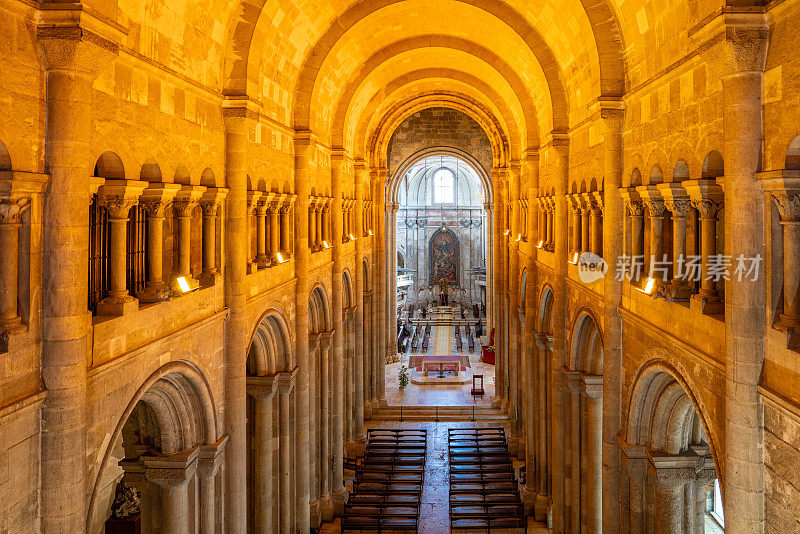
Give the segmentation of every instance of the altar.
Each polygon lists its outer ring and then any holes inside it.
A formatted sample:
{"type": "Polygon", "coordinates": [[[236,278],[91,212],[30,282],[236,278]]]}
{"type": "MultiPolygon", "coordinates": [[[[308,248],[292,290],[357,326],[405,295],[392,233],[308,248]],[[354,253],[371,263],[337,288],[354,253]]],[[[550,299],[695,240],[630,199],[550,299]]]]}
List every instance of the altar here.
{"type": "Polygon", "coordinates": [[[457,377],[460,375],[461,359],[459,355],[424,355],[422,362],[423,372],[426,377],[429,376],[430,369],[438,370],[439,378],[445,378],[445,372],[453,371],[457,377]]]}

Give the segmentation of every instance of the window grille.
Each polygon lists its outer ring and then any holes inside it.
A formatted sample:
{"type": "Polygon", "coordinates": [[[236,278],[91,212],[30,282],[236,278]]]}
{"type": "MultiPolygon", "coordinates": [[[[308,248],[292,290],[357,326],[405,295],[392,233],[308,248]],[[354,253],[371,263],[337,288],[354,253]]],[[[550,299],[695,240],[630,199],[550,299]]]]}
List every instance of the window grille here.
{"type": "Polygon", "coordinates": [[[127,244],[126,273],[127,287],[129,294],[134,296],[144,289],[146,281],[146,262],[147,216],[145,211],[142,206],[136,205],[130,209],[127,227],[127,244]]]}
{"type": "Polygon", "coordinates": [[[96,194],[90,207],[89,234],[89,261],[88,268],[89,272],[88,289],[88,305],[93,314],[96,314],[97,304],[107,296],[108,284],[108,236],[109,226],[107,212],[103,206],[98,205],[98,198],[96,194]]]}

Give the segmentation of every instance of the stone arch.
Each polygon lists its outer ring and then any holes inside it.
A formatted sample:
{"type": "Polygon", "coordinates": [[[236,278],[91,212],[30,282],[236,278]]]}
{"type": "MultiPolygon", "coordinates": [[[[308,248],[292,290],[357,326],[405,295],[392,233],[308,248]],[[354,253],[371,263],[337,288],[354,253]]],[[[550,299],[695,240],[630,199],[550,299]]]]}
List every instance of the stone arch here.
{"type": "Polygon", "coordinates": [[[791,141],[787,149],[784,168],[788,170],[796,170],[800,169],[800,135],[796,135],[791,141]]]}
{"type": "Polygon", "coordinates": [[[638,168],[634,168],[630,175],[629,186],[631,187],[635,187],[643,185],[642,180],[641,172],[638,168]]]}
{"type": "Polygon", "coordinates": [[[354,307],[356,302],[355,298],[354,289],[352,282],[352,277],[349,268],[344,268],[342,275],[342,305],[343,309],[348,309],[354,307]]]}
{"type": "Polygon", "coordinates": [[[94,169],[94,176],[109,179],[125,179],[125,170],[121,159],[115,152],[107,151],[101,154],[97,160],[94,169]]]}
{"type": "Polygon", "coordinates": [[[191,185],[191,180],[190,173],[188,169],[185,165],[180,165],[176,168],[173,179],[174,183],[184,185],[191,185]]]}
{"type": "Polygon", "coordinates": [[[215,187],[218,185],[216,179],[215,174],[210,167],[206,167],[201,173],[200,180],[200,185],[208,187],[215,187]]]}
{"type": "Polygon", "coordinates": [[[5,144],[0,140],[0,171],[12,171],[12,162],[10,154],[5,144]]]}
{"type": "Polygon", "coordinates": [[[541,292],[538,316],[537,330],[541,333],[553,334],[553,323],[554,317],[553,313],[554,295],[553,289],[549,284],[545,284],[541,292]]]}
{"type": "Polygon", "coordinates": [[[592,311],[587,308],[582,308],[577,314],[571,330],[570,357],[570,367],[574,370],[599,375],[603,374],[603,341],[599,323],[592,311]]]}
{"type": "Polygon", "coordinates": [[[655,164],[651,169],[648,181],[648,185],[658,184],[663,183],[664,179],[664,174],[660,164],[655,164]]]}
{"type": "MultiPolygon", "coordinates": [[[[120,414],[115,427],[102,454],[89,503],[87,519],[87,533],[92,532],[94,519],[101,518],[99,509],[100,493],[105,484],[112,454],[121,446],[126,450],[125,458],[130,454],[128,450],[133,444],[124,444],[123,438],[130,435],[131,425],[144,423],[151,439],[154,431],[159,433],[158,443],[143,444],[157,449],[158,453],[166,455],[204,445],[211,445],[217,443],[221,434],[221,427],[217,417],[217,411],[209,382],[200,369],[193,363],[183,360],[175,360],[164,365],[149,375],[138,388],[120,414]],[[150,414],[144,421],[144,413],[150,414]],[[187,425],[178,427],[174,425],[187,425]]],[[[103,513],[102,522],[107,517],[103,513]]]]}
{"type": "Polygon", "coordinates": [[[713,150],[707,154],[702,165],[702,178],[716,178],[724,176],[724,159],[718,150],[713,150]]]}
{"type": "Polygon", "coordinates": [[[449,156],[462,160],[472,168],[480,180],[486,197],[485,202],[492,202],[492,180],[483,167],[475,157],[461,149],[453,147],[441,147],[428,147],[408,156],[397,168],[393,174],[389,177],[386,188],[386,196],[387,202],[398,203],[401,184],[407,172],[417,163],[427,158],[437,156],[449,156]]]}
{"type": "Polygon", "coordinates": [[[309,301],[310,320],[309,321],[309,332],[318,333],[330,331],[332,322],[331,317],[330,304],[324,284],[318,282],[312,289],[309,301]]]}
{"type": "Polygon", "coordinates": [[[284,316],[277,308],[271,308],[259,320],[251,337],[248,353],[247,366],[247,375],[252,376],[265,376],[290,369],[292,358],[292,348],[291,336],[284,316]]]}
{"type": "Polygon", "coordinates": [[[156,161],[152,159],[146,159],[142,166],[139,180],[154,183],[162,182],[163,180],[162,173],[160,167],[156,161]]]}
{"type": "Polygon", "coordinates": [[[690,179],[690,171],[689,166],[684,159],[679,159],[676,163],[673,170],[672,177],[672,182],[678,182],[690,179]]]}

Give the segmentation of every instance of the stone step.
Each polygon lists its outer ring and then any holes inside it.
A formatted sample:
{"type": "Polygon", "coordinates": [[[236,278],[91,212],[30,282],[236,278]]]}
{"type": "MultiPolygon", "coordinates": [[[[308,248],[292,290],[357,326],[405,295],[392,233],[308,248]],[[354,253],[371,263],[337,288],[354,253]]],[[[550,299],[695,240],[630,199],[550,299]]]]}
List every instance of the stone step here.
{"type": "MultiPolygon", "coordinates": [[[[472,419],[484,421],[490,420],[495,421],[505,421],[509,419],[508,415],[495,408],[484,406],[475,406],[473,411],[473,406],[443,406],[439,407],[429,406],[403,406],[402,411],[403,420],[410,421],[435,421],[438,416],[438,421],[471,421],[472,419]]],[[[383,407],[378,413],[372,413],[372,419],[379,420],[400,420],[401,410],[399,406],[383,407]]]]}

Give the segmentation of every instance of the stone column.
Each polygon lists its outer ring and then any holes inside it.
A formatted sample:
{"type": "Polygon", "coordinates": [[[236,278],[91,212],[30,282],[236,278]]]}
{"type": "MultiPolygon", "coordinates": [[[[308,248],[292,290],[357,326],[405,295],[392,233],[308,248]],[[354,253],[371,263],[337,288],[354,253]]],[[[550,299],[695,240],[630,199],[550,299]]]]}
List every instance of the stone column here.
{"type": "Polygon", "coordinates": [[[682,182],[690,198],[692,207],[698,210],[700,218],[700,247],[702,271],[699,293],[692,296],[701,306],[704,313],[713,314],[723,313],[724,309],[714,280],[708,277],[709,267],[711,262],[710,258],[716,254],[718,213],[723,207],[723,194],[722,189],[712,178],[682,182]]]}
{"type": "Polygon", "coordinates": [[[495,228],[492,204],[487,202],[484,206],[486,217],[485,237],[487,246],[486,261],[486,323],[488,332],[485,335],[488,345],[490,339],[491,331],[495,324],[494,317],[494,254],[495,228]]]}
{"type": "Polygon", "coordinates": [[[642,186],[637,189],[648,212],[650,223],[649,248],[650,257],[645,258],[645,266],[649,277],[656,279],[656,287],[662,287],[666,281],[662,278],[657,278],[657,274],[653,270],[654,262],[661,262],[664,258],[663,233],[663,226],[665,209],[665,204],[663,199],[655,186],[642,186]]]}
{"type": "Polygon", "coordinates": [[[565,198],[569,176],[569,146],[567,138],[559,135],[553,139],[552,156],[553,175],[555,179],[554,216],[555,223],[553,249],[555,253],[555,267],[553,313],[554,318],[553,331],[554,335],[550,387],[552,429],[549,448],[552,461],[553,530],[557,531],[564,530],[565,506],[565,459],[563,447],[564,437],[564,378],[562,372],[568,358],[566,285],[567,265],[567,207],[565,198]]]}
{"type": "MultiPolygon", "coordinates": [[[[607,416],[602,418],[603,429],[602,434],[602,522],[609,528],[622,522],[619,510],[621,479],[621,465],[620,450],[616,440],[622,424],[622,323],[619,311],[622,299],[622,281],[609,274],[604,279],[604,294],[603,313],[604,317],[602,409],[607,416]]],[[[611,269],[624,251],[624,209],[620,191],[622,176],[622,145],[623,113],[618,102],[611,101],[599,111],[604,138],[603,151],[604,183],[602,196],[600,229],[603,255],[611,269]]]]}
{"type": "Polygon", "coordinates": [[[330,369],[332,391],[330,411],[332,432],[329,455],[334,459],[328,488],[331,494],[332,513],[342,513],[346,492],[343,481],[344,434],[345,418],[350,416],[345,410],[345,378],[346,374],[344,352],[344,336],[343,311],[344,301],[342,276],[344,269],[342,243],[342,183],[344,179],[344,170],[352,165],[346,153],[337,153],[332,156],[331,165],[332,203],[332,233],[330,237],[333,250],[332,296],[331,300],[333,333],[331,341],[332,349],[332,359],[330,369]]]}
{"type": "Polygon", "coordinates": [[[555,200],[552,196],[546,199],[548,207],[547,214],[547,250],[554,251],[555,242],[554,244],[555,234],[554,224],[555,216],[555,200]]]}
{"type": "Polygon", "coordinates": [[[681,262],[687,260],[686,242],[687,228],[687,222],[691,205],[689,196],[679,184],[660,184],[658,188],[665,201],[665,207],[672,213],[673,227],[673,248],[672,252],[673,268],[673,276],[667,294],[671,300],[682,301],[688,300],[691,291],[689,284],[681,270],[683,268],[681,262]]]}
{"type": "MultiPolygon", "coordinates": [[[[623,221],[623,225],[630,233],[628,237],[630,241],[630,254],[633,261],[637,262],[639,265],[643,265],[644,261],[643,254],[643,222],[644,206],[635,188],[618,188],[618,195],[624,205],[622,217],[623,221]],[[630,225],[628,226],[625,219],[626,215],[630,220],[630,225]]],[[[640,277],[640,270],[636,269],[629,273],[631,283],[635,283],[639,281],[640,277]]],[[[621,245],[618,249],[620,255],[626,252],[621,245]]],[[[608,240],[604,240],[604,245],[608,244],[608,240]]],[[[608,230],[608,224],[605,229],[608,230]]]]}
{"type": "Polygon", "coordinates": [[[684,488],[694,473],[685,468],[655,467],[651,462],[648,475],[653,486],[653,515],[655,532],[667,534],[681,534],[685,531],[683,527],[687,512],[685,504],[684,488]]]}
{"type": "Polygon", "coordinates": [[[194,515],[197,511],[188,498],[188,486],[194,477],[197,467],[197,449],[193,449],[190,453],[178,453],[174,455],[165,457],[145,457],[141,459],[147,468],[146,475],[147,480],[161,487],[161,500],[163,531],[172,534],[189,534],[194,531],[194,515]]]}
{"type": "Polygon", "coordinates": [[[297,333],[296,350],[296,361],[298,368],[296,383],[295,407],[297,415],[295,462],[297,477],[294,482],[296,507],[296,528],[304,532],[310,530],[309,479],[309,376],[310,360],[308,335],[309,329],[309,308],[308,303],[311,287],[309,276],[310,253],[309,248],[311,241],[308,225],[312,208],[309,204],[311,184],[315,178],[315,168],[312,157],[317,143],[316,137],[311,133],[295,136],[295,187],[297,198],[295,225],[295,261],[296,291],[295,300],[296,320],[295,329],[297,333]]]}
{"type": "Polygon", "coordinates": [[[246,309],[246,294],[245,279],[247,272],[249,246],[247,241],[248,211],[247,173],[248,169],[248,137],[256,122],[259,113],[250,101],[231,98],[224,102],[223,111],[225,131],[226,183],[229,190],[225,212],[225,304],[228,309],[225,332],[224,406],[225,430],[229,437],[225,460],[225,531],[229,534],[245,534],[247,527],[247,502],[246,485],[241,482],[247,480],[246,446],[247,442],[246,366],[249,336],[246,309]]]}
{"type": "Polygon", "coordinates": [[[253,517],[254,530],[256,534],[267,534],[273,531],[274,520],[272,516],[273,488],[273,455],[272,444],[274,423],[272,409],[274,396],[276,392],[276,376],[269,376],[247,377],[247,394],[252,397],[254,406],[253,415],[253,434],[251,438],[253,442],[251,452],[253,464],[252,489],[252,509],[249,514],[253,517]]]}
{"type": "Polygon", "coordinates": [[[154,183],[147,187],[142,194],[140,201],[148,216],[147,223],[148,228],[147,251],[147,277],[145,289],[136,296],[142,302],[157,302],[169,300],[169,289],[163,278],[163,224],[166,211],[180,188],[179,184],[154,183]]]}
{"type": "Polygon", "coordinates": [[[507,386],[505,378],[506,372],[504,359],[505,341],[504,332],[505,318],[505,296],[504,291],[506,271],[503,260],[505,245],[505,239],[504,230],[506,226],[504,200],[506,185],[504,181],[504,174],[498,169],[493,169],[492,176],[495,191],[494,195],[494,245],[493,249],[494,255],[493,281],[494,285],[494,322],[490,328],[490,338],[492,328],[495,332],[495,339],[494,344],[496,361],[495,366],[495,397],[492,404],[504,411],[507,407],[507,386]]]}
{"type": "Polygon", "coordinates": [[[603,248],[603,204],[602,193],[595,192],[591,201],[591,228],[590,249],[593,254],[601,255],[603,248]]]}
{"type": "Polygon", "coordinates": [[[581,252],[582,241],[581,235],[582,222],[580,201],[576,194],[568,197],[568,201],[572,217],[572,246],[571,253],[577,252],[581,252]]]}
{"type": "Polygon", "coordinates": [[[569,405],[570,409],[568,438],[569,442],[567,450],[570,450],[570,459],[569,486],[565,493],[569,495],[567,502],[569,509],[569,513],[566,523],[566,530],[574,534],[581,534],[582,516],[586,515],[582,510],[581,503],[582,490],[581,475],[581,431],[582,421],[581,412],[582,398],[581,378],[580,373],[564,369],[570,397],[569,405]]]}
{"type": "MultiPolygon", "coordinates": [[[[377,224],[380,236],[374,241],[378,244],[377,254],[380,267],[376,280],[379,290],[379,308],[375,314],[379,316],[377,333],[379,340],[379,350],[375,356],[375,376],[376,380],[375,403],[373,407],[373,417],[381,403],[385,404],[385,367],[388,355],[390,355],[389,344],[394,344],[389,338],[389,325],[394,322],[394,312],[389,304],[395,300],[390,296],[391,280],[389,257],[389,237],[391,230],[388,225],[389,214],[393,204],[383,204],[383,208],[376,211],[378,218],[377,224]]],[[[374,198],[384,198],[388,170],[382,167],[376,174],[374,198]]]]}
{"type": "Polygon", "coordinates": [[[591,222],[591,201],[588,197],[589,193],[583,193],[580,198],[581,206],[581,238],[582,236],[580,250],[584,252],[589,251],[591,246],[590,236],[591,222]]]}
{"type": "Polygon", "coordinates": [[[550,479],[551,465],[551,457],[549,448],[550,430],[551,425],[549,418],[550,403],[548,397],[549,372],[553,345],[553,335],[538,333],[536,339],[537,359],[534,374],[535,399],[534,404],[536,427],[536,492],[535,513],[537,520],[541,521],[545,519],[551,495],[551,483],[550,479]]]}
{"type": "Polygon", "coordinates": [[[371,402],[374,380],[373,373],[374,367],[373,363],[374,357],[373,352],[375,343],[374,340],[374,333],[372,326],[374,320],[373,305],[373,290],[364,291],[364,349],[362,366],[363,370],[363,419],[371,419],[371,402]]]}
{"type": "MultiPolygon", "coordinates": [[[[367,319],[365,319],[364,298],[365,284],[363,264],[364,252],[364,239],[356,239],[355,248],[356,254],[354,271],[355,279],[355,333],[356,349],[353,360],[354,372],[353,386],[354,390],[354,437],[360,442],[364,440],[364,378],[365,373],[364,354],[370,350],[364,340],[364,332],[367,319]]],[[[364,187],[369,185],[369,172],[362,162],[355,170],[355,203],[356,229],[364,228],[363,207],[364,187]]]]}
{"type": "Polygon", "coordinates": [[[519,227],[518,215],[519,211],[519,187],[520,169],[518,165],[512,163],[507,172],[508,188],[508,198],[510,217],[507,225],[510,232],[508,240],[508,265],[506,301],[509,312],[509,320],[507,326],[509,333],[508,355],[509,397],[510,437],[508,445],[510,454],[521,456],[519,449],[520,435],[520,422],[518,418],[521,410],[519,399],[519,388],[518,380],[520,372],[519,359],[520,354],[519,335],[520,316],[518,307],[519,297],[519,283],[521,270],[519,266],[519,245],[516,239],[519,227]]]}
{"type": "MultiPolygon", "coordinates": [[[[725,437],[724,486],[726,534],[762,532],[764,527],[764,496],[763,425],[759,385],[764,358],[765,312],[765,282],[763,275],[754,280],[732,278],[726,282],[725,305],[726,354],[725,421],[725,437]]],[[[723,123],[725,166],[725,234],[726,254],[748,258],[765,255],[763,230],[764,218],[763,193],[755,175],[761,164],[764,129],[762,89],[769,35],[766,14],[731,13],[724,15],[725,24],[723,46],[726,72],[722,76],[723,98],[723,123]]]]}
{"type": "MultiPolygon", "coordinates": [[[[294,460],[292,442],[292,429],[290,423],[290,413],[291,409],[290,402],[295,385],[297,369],[291,372],[279,373],[277,377],[277,392],[279,396],[279,479],[280,483],[279,512],[280,534],[290,534],[294,518],[298,523],[303,522],[303,518],[299,517],[295,508],[302,503],[293,500],[294,493],[289,488],[295,488],[295,492],[302,491],[301,481],[294,478],[293,473],[294,460]]],[[[308,516],[309,503],[307,497],[303,506],[308,516]]],[[[304,521],[307,525],[310,519],[306,517],[304,521]]],[[[306,496],[308,482],[306,478],[306,496]]]]}
{"type": "Polygon", "coordinates": [[[197,470],[200,481],[200,515],[199,530],[200,534],[213,534],[217,533],[216,510],[217,503],[216,486],[216,477],[222,462],[224,448],[228,438],[224,436],[212,445],[203,445],[199,448],[197,470]]]}
{"type": "Polygon", "coordinates": [[[270,259],[273,264],[277,264],[277,254],[280,250],[280,204],[277,200],[270,203],[268,209],[268,213],[270,221],[269,230],[270,230],[269,249],[269,253],[270,259]]]}
{"type": "Polygon", "coordinates": [[[268,207],[268,200],[262,196],[262,198],[256,205],[256,221],[257,225],[256,246],[256,253],[255,260],[257,268],[263,268],[267,266],[268,260],[267,252],[266,248],[267,244],[267,234],[266,223],[268,207]]]}
{"type": "Polygon", "coordinates": [[[127,287],[127,227],[129,210],[139,202],[139,197],[147,186],[148,182],[117,180],[106,180],[104,185],[100,186],[98,194],[100,203],[107,209],[109,228],[108,273],[109,284],[107,297],[98,303],[97,310],[98,315],[111,316],[120,316],[138,309],[138,300],[129,294],[127,287]]]}
{"type": "Polygon", "coordinates": [[[217,212],[228,192],[227,188],[208,188],[201,198],[200,203],[203,214],[203,224],[202,228],[203,236],[203,249],[202,260],[203,270],[200,277],[200,281],[203,286],[207,287],[215,285],[219,272],[216,266],[216,255],[217,251],[216,242],[216,232],[217,212]]]}
{"type": "Polygon", "coordinates": [[[383,212],[383,203],[379,200],[384,197],[378,171],[371,174],[373,192],[372,196],[376,200],[373,204],[373,215],[375,219],[375,226],[372,251],[373,269],[373,316],[372,331],[373,339],[372,362],[372,382],[371,415],[376,416],[378,409],[378,383],[380,379],[379,374],[384,369],[386,352],[382,340],[382,322],[387,313],[385,309],[385,302],[383,290],[386,280],[384,280],[382,251],[384,243],[382,216],[383,212]]]}
{"type": "Polygon", "coordinates": [[[321,394],[323,387],[318,368],[321,361],[321,351],[320,334],[309,333],[309,402],[308,406],[309,436],[308,440],[309,454],[309,488],[311,524],[313,528],[319,528],[320,488],[319,483],[321,459],[320,455],[321,437],[321,394]]]}
{"type": "Polygon", "coordinates": [[[19,256],[19,230],[21,226],[21,216],[24,211],[30,208],[30,198],[23,197],[11,199],[0,198],[0,332],[10,333],[24,331],[26,327],[22,323],[18,312],[19,256]]]}
{"type": "MultiPolygon", "coordinates": [[[[255,253],[252,246],[252,234],[254,230],[251,223],[251,216],[256,212],[258,204],[264,193],[260,191],[247,191],[247,202],[245,223],[246,233],[245,241],[246,247],[246,268],[249,275],[257,270],[257,265],[255,261],[255,253]]],[[[255,230],[257,235],[257,227],[255,230]]]]}
{"type": "Polygon", "coordinates": [[[84,532],[87,506],[83,489],[87,487],[86,422],[87,307],[87,276],[89,201],[89,178],[92,173],[92,83],[100,71],[113,63],[117,50],[113,40],[122,37],[115,29],[96,19],[91,32],[83,20],[88,15],[69,11],[73,26],[54,26],[66,19],[62,10],[44,10],[38,14],[40,25],[35,29],[40,60],[45,73],[45,171],[50,174],[50,184],[44,199],[43,224],[43,287],[49,289],[42,294],[42,381],[49,390],[42,411],[42,427],[48,430],[41,435],[41,532],[84,532]],[[97,35],[98,31],[107,32],[106,36],[97,35]]]}
{"type": "Polygon", "coordinates": [[[192,286],[193,282],[191,270],[191,224],[192,214],[194,210],[198,205],[201,197],[206,191],[206,187],[200,186],[189,186],[185,185],[178,191],[174,204],[176,211],[178,230],[178,266],[174,274],[175,278],[184,277],[192,286]]]}
{"type": "Polygon", "coordinates": [[[321,396],[319,409],[321,414],[318,440],[319,444],[320,479],[319,483],[320,491],[320,517],[325,521],[331,521],[333,513],[333,505],[331,491],[331,473],[332,469],[331,454],[331,409],[329,404],[331,385],[330,356],[333,332],[323,332],[320,337],[321,360],[320,358],[321,371],[320,375],[323,392],[321,396]]]}
{"type": "MultiPolygon", "coordinates": [[[[538,405],[536,401],[540,386],[538,382],[538,360],[536,332],[538,319],[538,281],[536,265],[537,247],[530,247],[527,262],[528,279],[526,283],[525,307],[524,358],[524,391],[526,438],[525,446],[526,482],[522,495],[527,512],[542,517],[536,513],[536,499],[539,480],[542,474],[537,463],[537,454],[541,443],[538,405]]],[[[527,178],[527,225],[526,232],[530,240],[534,240],[538,234],[539,226],[537,204],[534,200],[538,197],[539,185],[539,160],[537,154],[529,153],[523,161],[523,177],[527,178]]]]}
{"type": "Polygon", "coordinates": [[[602,533],[603,527],[602,507],[603,503],[602,491],[603,455],[603,376],[584,375],[582,386],[582,422],[585,435],[585,450],[582,450],[582,464],[586,482],[585,491],[581,499],[581,506],[586,516],[586,532],[602,533]]]}
{"type": "Polygon", "coordinates": [[[289,259],[293,251],[292,239],[290,231],[292,225],[293,215],[293,202],[284,202],[280,207],[280,221],[281,235],[280,252],[284,259],[289,259]]]}
{"type": "Polygon", "coordinates": [[[778,210],[782,230],[783,302],[783,309],[778,315],[777,327],[788,332],[790,344],[794,333],[800,332],[800,178],[792,176],[769,179],[762,179],[762,186],[768,193],[778,210]]]}
{"type": "Polygon", "coordinates": [[[646,533],[645,520],[645,489],[648,467],[646,452],[643,446],[624,444],[620,439],[620,445],[624,452],[622,456],[628,479],[627,509],[622,511],[623,525],[623,531],[632,534],[642,534],[646,533]]]}

